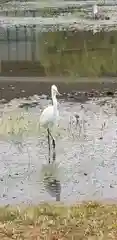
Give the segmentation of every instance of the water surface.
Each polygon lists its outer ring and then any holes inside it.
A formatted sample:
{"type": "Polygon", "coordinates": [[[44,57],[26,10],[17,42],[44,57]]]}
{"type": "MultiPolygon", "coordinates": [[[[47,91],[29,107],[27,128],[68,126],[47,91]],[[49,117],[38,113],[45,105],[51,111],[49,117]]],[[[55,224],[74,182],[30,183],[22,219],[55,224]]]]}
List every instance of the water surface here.
{"type": "Polygon", "coordinates": [[[39,116],[43,108],[52,101],[46,99],[46,96],[42,96],[38,96],[37,106],[30,107],[30,103],[34,101],[33,97],[29,101],[29,105],[24,107],[19,108],[19,105],[27,101],[24,99],[15,99],[8,103],[0,105],[1,116],[0,131],[0,187],[1,191],[0,198],[0,204],[14,204],[23,202],[28,203],[38,203],[44,201],[53,201],[58,199],[66,203],[71,203],[84,200],[98,200],[111,199],[116,200],[117,194],[117,152],[116,148],[117,144],[117,135],[116,131],[117,121],[116,98],[95,98],[82,104],[80,102],[59,100],[60,117],[58,129],[54,129],[53,134],[56,139],[56,159],[54,163],[48,166],[48,153],[47,136],[46,132],[40,130],[38,124],[39,116]],[[79,115],[80,124],[77,124],[77,115],[79,115]],[[18,116],[23,117],[19,120],[18,116]]]}

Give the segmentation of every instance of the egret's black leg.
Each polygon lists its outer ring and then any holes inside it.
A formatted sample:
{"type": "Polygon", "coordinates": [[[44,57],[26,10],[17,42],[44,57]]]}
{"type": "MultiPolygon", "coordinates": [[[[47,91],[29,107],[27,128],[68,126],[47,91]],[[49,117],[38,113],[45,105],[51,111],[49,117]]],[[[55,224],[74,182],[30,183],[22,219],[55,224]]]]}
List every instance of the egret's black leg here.
{"type": "Polygon", "coordinates": [[[53,147],[54,151],[55,149],[55,141],[54,137],[52,141],[53,147]]]}
{"type": "Polygon", "coordinates": [[[53,149],[55,152],[55,140],[52,135],[50,131],[49,132],[49,136],[50,134],[52,141],[53,149]]]}
{"type": "Polygon", "coordinates": [[[56,159],[56,153],[54,148],[53,155],[53,163],[56,159]]]}
{"type": "Polygon", "coordinates": [[[50,162],[50,136],[49,129],[47,129],[48,137],[48,141],[49,153],[49,164],[50,162]]]}

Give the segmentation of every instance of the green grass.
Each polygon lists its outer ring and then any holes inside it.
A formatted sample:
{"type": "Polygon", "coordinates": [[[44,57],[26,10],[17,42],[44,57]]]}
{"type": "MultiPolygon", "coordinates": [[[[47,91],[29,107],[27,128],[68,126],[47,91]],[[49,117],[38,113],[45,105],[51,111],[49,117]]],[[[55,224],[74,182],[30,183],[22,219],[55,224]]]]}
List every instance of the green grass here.
{"type": "Polygon", "coordinates": [[[109,32],[102,32],[93,34],[93,33],[89,31],[75,32],[65,31],[67,32],[53,32],[43,33],[40,38],[40,42],[41,48],[40,58],[41,62],[44,67],[47,76],[59,76],[82,77],[96,77],[113,75],[117,73],[117,44],[116,46],[117,38],[117,31],[109,32]]]}
{"type": "Polygon", "coordinates": [[[69,239],[85,240],[85,239],[90,240],[97,240],[97,239],[101,240],[103,239],[108,240],[113,239],[117,239],[117,205],[102,204],[94,202],[84,203],[78,205],[74,205],[69,207],[62,205],[56,205],[42,204],[38,206],[30,206],[26,207],[22,206],[18,207],[6,207],[0,208],[0,239],[4,240],[13,239],[25,239],[29,240],[36,239],[59,240],[69,239]]]}

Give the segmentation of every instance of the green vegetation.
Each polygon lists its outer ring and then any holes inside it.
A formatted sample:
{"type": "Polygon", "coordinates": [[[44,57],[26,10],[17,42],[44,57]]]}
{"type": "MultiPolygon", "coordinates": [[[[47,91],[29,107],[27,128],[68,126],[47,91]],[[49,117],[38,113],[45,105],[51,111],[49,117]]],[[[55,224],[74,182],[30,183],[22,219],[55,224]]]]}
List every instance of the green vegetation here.
{"type": "Polygon", "coordinates": [[[40,36],[41,54],[41,62],[44,67],[47,76],[61,76],[59,75],[66,76],[109,76],[107,75],[115,76],[117,73],[117,32],[98,32],[94,34],[92,31],[81,32],[77,32],[73,31],[69,32],[61,31],[62,32],[56,31],[58,32],[52,32],[42,33],[42,36],[40,36]]]}
{"type": "Polygon", "coordinates": [[[61,205],[56,205],[42,204],[38,206],[30,206],[25,208],[23,207],[11,207],[7,206],[7,207],[0,208],[0,239],[4,240],[15,239],[25,239],[30,240],[34,239],[61,240],[67,239],[82,240],[88,239],[89,240],[106,240],[117,239],[117,205],[106,205],[108,204],[103,205],[95,202],[85,203],[68,207],[61,205]]]}
{"type": "Polygon", "coordinates": [[[76,13],[78,15],[82,16],[82,14],[84,17],[84,13],[83,15],[82,13],[80,9],[72,8],[69,7],[65,8],[59,8],[57,7],[53,8],[47,7],[42,8],[38,9],[38,14],[39,16],[48,17],[59,16],[61,14],[68,14],[69,10],[71,14],[76,13]]]}

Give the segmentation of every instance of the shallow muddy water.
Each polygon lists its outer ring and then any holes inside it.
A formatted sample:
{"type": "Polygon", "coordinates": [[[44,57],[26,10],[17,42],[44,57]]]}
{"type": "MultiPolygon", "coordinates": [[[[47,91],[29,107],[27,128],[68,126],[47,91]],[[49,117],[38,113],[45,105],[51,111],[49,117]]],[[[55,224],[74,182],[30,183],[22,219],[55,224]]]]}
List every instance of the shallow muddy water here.
{"type": "Polygon", "coordinates": [[[63,99],[59,100],[60,119],[58,128],[53,130],[53,134],[56,139],[56,158],[54,162],[49,165],[48,162],[48,155],[47,134],[43,131],[40,130],[38,125],[40,112],[50,101],[43,95],[41,96],[33,96],[25,105],[26,99],[15,99],[8,103],[4,104],[0,104],[1,119],[0,126],[0,202],[1,205],[7,204],[28,203],[38,203],[44,201],[60,201],[67,203],[71,203],[84,200],[103,200],[107,199],[116,200],[117,196],[117,134],[116,130],[117,122],[117,101],[116,97],[96,98],[89,100],[81,105],[81,102],[69,101],[63,99]],[[23,117],[18,119],[18,115],[23,117]]]}

